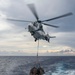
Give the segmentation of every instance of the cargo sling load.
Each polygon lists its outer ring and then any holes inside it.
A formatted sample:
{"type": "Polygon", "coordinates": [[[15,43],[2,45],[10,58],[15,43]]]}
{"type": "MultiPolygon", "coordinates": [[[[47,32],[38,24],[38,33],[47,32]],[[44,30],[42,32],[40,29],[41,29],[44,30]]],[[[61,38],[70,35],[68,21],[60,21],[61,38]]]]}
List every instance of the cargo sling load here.
{"type": "Polygon", "coordinates": [[[36,65],[32,68],[31,69],[29,75],[43,75],[45,72],[43,68],[41,67],[38,54],[39,52],[39,41],[38,39],[37,51],[36,60],[36,64],[35,62],[36,65]]]}

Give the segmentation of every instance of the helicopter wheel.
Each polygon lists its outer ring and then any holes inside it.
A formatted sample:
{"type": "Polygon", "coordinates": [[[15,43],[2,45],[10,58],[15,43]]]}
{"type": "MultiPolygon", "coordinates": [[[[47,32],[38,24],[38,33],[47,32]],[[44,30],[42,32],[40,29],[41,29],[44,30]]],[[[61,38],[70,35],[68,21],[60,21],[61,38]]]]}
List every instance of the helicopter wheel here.
{"type": "Polygon", "coordinates": [[[38,39],[35,39],[35,43],[37,40],[38,39]]]}

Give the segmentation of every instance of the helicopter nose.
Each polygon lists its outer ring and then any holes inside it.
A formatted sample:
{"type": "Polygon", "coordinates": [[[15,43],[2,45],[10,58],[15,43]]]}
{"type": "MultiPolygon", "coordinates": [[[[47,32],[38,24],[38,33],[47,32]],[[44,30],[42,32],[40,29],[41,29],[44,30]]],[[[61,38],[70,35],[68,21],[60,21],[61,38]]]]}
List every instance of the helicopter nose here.
{"type": "Polygon", "coordinates": [[[29,29],[33,28],[29,25],[28,28],[29,29]]]}
{"type": "Polygon", "coordinates": [[[32,26],[29,25],[28,27],[29,31],[33,30],[32,26]]]}

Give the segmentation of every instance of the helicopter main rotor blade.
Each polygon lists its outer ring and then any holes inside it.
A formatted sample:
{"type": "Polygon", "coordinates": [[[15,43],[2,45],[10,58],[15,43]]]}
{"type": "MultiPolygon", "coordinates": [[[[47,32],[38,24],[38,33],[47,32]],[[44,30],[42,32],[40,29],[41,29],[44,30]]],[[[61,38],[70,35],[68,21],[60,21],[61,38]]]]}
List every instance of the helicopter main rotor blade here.
{"type": "Polygon", "coordinates": [[[41,23],[47,26],[49,26],[53,27],[58,28],[59,26],[52,25],[44,23],[41,23]]]}
{"type": "Polygon", "coordinates": [[[13,21],[24,22],[33,22],[31,21],[27,21],[23,20],[11,19],[7,18],[6,20],[13,21]]]}
{"type": "Polygon", "coordinates": [[[56,38],[56,36],[50,36],[50,38],[56,38]]]}
{"type": "Polygon", "coordinates": [[[41,22],[49,21],[61,18],[66,17],[72,15],[72,13],[68,13],[57,17],[45,20],[44,20],[41,22]]]}
{"type": "Polygon", "coordinates": [[[34,4],[28,4],[29,9],[30,9],[37,20],[37,22],[39,18],[35,8],[34,4]]]}

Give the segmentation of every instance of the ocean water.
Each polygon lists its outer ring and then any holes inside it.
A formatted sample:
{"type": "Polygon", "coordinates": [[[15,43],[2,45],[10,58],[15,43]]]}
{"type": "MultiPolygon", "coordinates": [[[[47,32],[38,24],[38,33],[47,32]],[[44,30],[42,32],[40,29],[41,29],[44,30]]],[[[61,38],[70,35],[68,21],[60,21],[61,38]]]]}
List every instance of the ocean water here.
{"type": "MultiPolygon", "coordinates": [[[[39,59],[40,66],[45,70],[45,74],[43,75],[75,75],[75,56],[40,56],[39,59]]],[[[37,66],[36,63],[36,57],[32,56],[0,56],[0,75],[29,75],[30,69],[35,66],[37,66]]]]}

